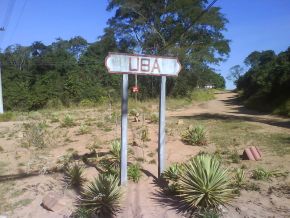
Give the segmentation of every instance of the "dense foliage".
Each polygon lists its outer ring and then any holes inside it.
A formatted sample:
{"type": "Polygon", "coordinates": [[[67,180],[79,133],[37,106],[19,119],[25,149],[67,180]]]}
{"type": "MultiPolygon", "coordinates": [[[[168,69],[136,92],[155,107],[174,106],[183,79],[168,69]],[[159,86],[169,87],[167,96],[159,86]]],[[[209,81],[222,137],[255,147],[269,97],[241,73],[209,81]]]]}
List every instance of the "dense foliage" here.
{"type": "MultiPolygon", "coordinates": [[[[115,14],[108,22],[108,27],[104,30],[104,34],[95,43],[89,43],[80,36],[65,40],[59,38],[48,46],[38,41],[29,46],[11,45],[0,53],[0,60],[2,64],[4,103],[5,110],[34,110],[49,106],[53,107],[78,103],[88,99],[94,102],[98,102],[120,95],[120,75],[109,75],[104,65],[104,60],[108,53],[116,51],[123,52],[177,56],[182,63],[183,69],[178,78],[168,78],[167,85],[167,94],[175,96],[184,96],[191,92],[195,87],[202,87],[209,84],[219,88],[224,88],[225,84],[224,78],[220,75],[215,73],[209,65],[218,63],[226,58],[229,51],[228,41],[224,37],[222,33],[225,29],[226,20],[218,7],[213,7],[199,19],[196,19],[206,7],[208,1],[202,0],[139,1],[135,0],[124,1],[116,0],[109,0],[108,10],[114,10],[115,14]]],[[[141,91],[138,98],[147,98],[156,97],[159,93],[159,77],[140,76],[137,81],[141,91]]],[[[129,80],[132,86],[135,81],[132,75],[129,80]]]]}
{"type": "Polygon", "coordinates": [[[248,71],[243,75],[238,77],[236,81],[237,89],[242,91],[242,95],[246,100],[247,105],[254,108],[272,111],[276,113],[290,115],[290,46],[287,50],[280,53],[276,55],[273,51],[269,50],[260,52],[256,51],[251,53],[245,60],[245,64],[249,67],[248,71]]]}

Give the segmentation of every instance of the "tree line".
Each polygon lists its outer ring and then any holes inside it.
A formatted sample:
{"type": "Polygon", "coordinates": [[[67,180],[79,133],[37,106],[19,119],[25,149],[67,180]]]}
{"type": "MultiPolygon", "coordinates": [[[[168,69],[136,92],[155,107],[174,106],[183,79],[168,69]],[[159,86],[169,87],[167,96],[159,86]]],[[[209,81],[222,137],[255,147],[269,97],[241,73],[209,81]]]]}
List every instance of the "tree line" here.
{"type": "MultiPolygon", "coordinates": [[[[107,11],[115,10],[115,15],[109,19],[103,35],[95,42],[89,43],[79,35],[68,40],[59,38],[47,46],[40,41],[35,42],[28,46],[16,45],[9,46],[0,53],[0,60],[2,64],[3,93],[5,110],[35,110],[43,108],[49,105],[64,105],[77,104],[84,100],[88,100],[98,103],[110,98],[117,98],[120,94],[121,79],[119,75],[109,75],[104,65],[105,58],[109,52],[121,52],[173,56],[178,57],[183,67],[177,78],[167,78],[167,94],[176,97],[188,97],[195,87],[202,87],[209,84],[217,88],[225,88],[225,80],[221,75],[216,73],[210,66],[217,64],[226,59],[229,52],[229,40],[225,39],[222,33],[228,21],[220,11],[220,7],[213,7],[200,18],[196,19],[205,9],[207,5],[207,0],[191,0],[141,1],[133,0],[127,1],[109,0],[107,11]]],[[[140,88],[139,99],[154,98],[159,95],[159,77],[149,76],[138,76],[138,84],[140,88]]],[[[134,76],[129,76],[131,87],[134,83],[134,76]]]]}
{"type": "Polygon", "coordinates": [[[238,90],[241,91],[242,97],[244,99],[247,106],[253,108],[265,111],[269,111],[278,114],[290,115],[290,47],[287,49],[277,54],[273,50],[261,51],[262,52],[256,51],[252,52],[244,61],[246,65],[249,69],[243,74],[242,73],[243,69],[239,66],[234,66],[232,69],[232,74],[236,78],[235,82],[238,90]]]}

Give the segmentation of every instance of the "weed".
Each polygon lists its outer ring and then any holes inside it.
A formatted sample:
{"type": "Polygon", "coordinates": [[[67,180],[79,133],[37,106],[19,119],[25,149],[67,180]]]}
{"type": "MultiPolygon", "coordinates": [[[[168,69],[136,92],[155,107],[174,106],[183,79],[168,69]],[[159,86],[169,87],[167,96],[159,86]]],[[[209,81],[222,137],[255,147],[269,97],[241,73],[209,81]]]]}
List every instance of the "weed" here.
{"type": "Polygon", "coordinates": [[[148,128],[147,127],[143,127],[140,132],[141,138],[141,139],[143,142],[150,141],[148,128]]]}
{"type": "Polygon", "coordinates": [[[132,182],[138,183],[142,175],[141,173],[140,166],[141,165],[135,164],[131,164],[130,166],[129,164],[128,171],[128,179],[134,181],[132,182]]]}
{"type": "Polygon", "coordinates": [[[81,124],[81,125],[78,131],[78,134],[81,135],[89,133],[90,130],[88,126],[84,124],[81,124]]]}
{"type": "Polygon", "coordinates": [[[152,113],[150,116],[150,122],[152,123],[156,123],[154,124],[158,123],[159,119],[158,115],[156,113],[152,113]]]}
{"type": "Polygon", "coordinates": [[[25,123],[24,126],[24,132],[23,143],[24,147],[34,147],[40,149],[42,149],[46,147],[50,144],[51,139],[48,130],[47,132],[47,127],[46,123],[42,122],[33,122],[31,123],[25,123]]]}
{"type": "Polygon", "coordinates": [[[285,176],[289,173],[282,173],[276,170],[270,171],[268,171],[260,167],[261,168],[258,168],[254,170],[253,171],[252,178],[256,180],[271,180],[271,177],[276,177],[285,176]]]}
{"type": "Polygon", "coordinates": [[[199,125],[200,126],[193,127],[191,126],[186,129],[181,135],[183,141],[188,144],[193,145],[206,145],[206,134],[205,129],[204,127],[199,125]]]}
{"type": "Polygon", "coordinates": [[[237,150],[234,150],[234,151],[230,153],[228,157],[229,157],[230,160],[231,158],[232,163],[239,163],[241,160],[240,156],[237,150]]]}
{"type": "Polygon", "coordinates": [[[71,127],[75,126],[75,124],[74,120],[71,116],[67,114],[67,116],[66,114],[63,120],[62,119],[61,127],[71,127]]]}

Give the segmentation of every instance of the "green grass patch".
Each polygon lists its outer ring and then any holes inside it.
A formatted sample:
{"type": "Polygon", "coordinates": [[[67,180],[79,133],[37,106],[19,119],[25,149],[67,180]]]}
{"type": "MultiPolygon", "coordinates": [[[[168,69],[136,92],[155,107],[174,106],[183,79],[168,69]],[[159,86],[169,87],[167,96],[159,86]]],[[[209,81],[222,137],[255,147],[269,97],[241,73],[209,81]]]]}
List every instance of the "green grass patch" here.
{"type": "Polygon", "coordinates": [[[15,114],[14,113],[9,111],[10,112],[6,112],[2,114],[0,114],[0,122],[5,122],[13,120],[15,118],[15,114]]]}
{"type": "Polygon", "coordinates": [[[212,89],[206,90],[208,89],[196,89],[191,93],[190,98],[192,101],[196,101],[200,102],[203,101],[207,101],[215,99],[214,92],[214,90],[212,89]]]}

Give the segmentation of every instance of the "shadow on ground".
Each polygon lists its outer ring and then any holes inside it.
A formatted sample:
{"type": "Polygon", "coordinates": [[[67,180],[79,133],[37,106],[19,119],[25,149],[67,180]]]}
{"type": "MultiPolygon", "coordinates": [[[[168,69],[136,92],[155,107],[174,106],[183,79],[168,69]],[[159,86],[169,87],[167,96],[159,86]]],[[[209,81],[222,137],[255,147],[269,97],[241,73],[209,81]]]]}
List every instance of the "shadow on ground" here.
{"type": "Polygon", "coordinates": [[[186,119],[205,120],[212,119],[216,120],[233,121],[231,120],[241,121],[256,122],[274,126],[278,127],[289,128],[290,128],[290,121],[281,121],[270,119],[266,119],[259,117],[238,115],[224,114],[218,114],[204,113],[202,114],[193,115],[187,116],[172,116],[180,119],[186,119]]]}

